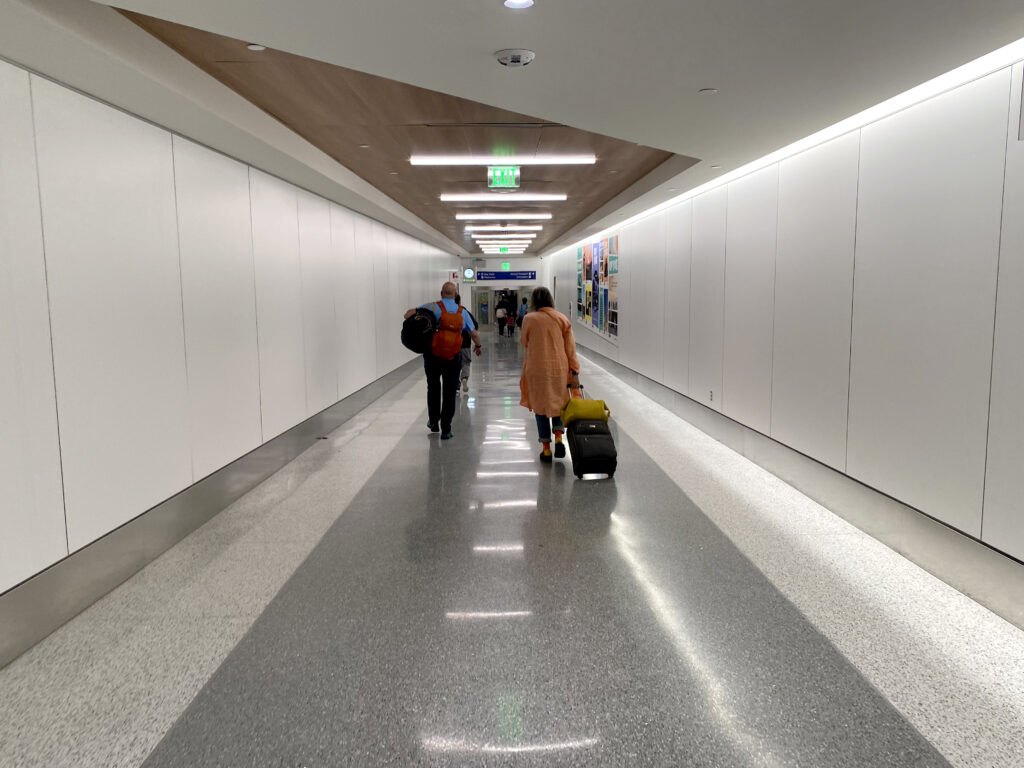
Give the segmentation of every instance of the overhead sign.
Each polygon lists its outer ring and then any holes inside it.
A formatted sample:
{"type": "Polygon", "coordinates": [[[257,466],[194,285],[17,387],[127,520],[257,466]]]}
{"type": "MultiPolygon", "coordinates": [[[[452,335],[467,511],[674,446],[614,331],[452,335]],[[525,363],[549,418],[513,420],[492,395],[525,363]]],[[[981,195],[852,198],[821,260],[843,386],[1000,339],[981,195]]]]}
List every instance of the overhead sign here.
{"type": "Polygon", "coordinates": [[[516,166],[488,166],[488,182],[489,188],[519,188],[520,184],[520,167],[516,166]]]}
{"type": "Polygon", "coordinates": [[[511,270],[511,266],[510,262],[503,262],[501,265],[502,270],[505,271],[509,271],[511,270]]]}
{"type": "Polygon", "coordinates": [[[536,271],[477,271],[476,276],[478,281],[493,280],[536,281],[536,271]]]}
{"type": "Polygon", "coordinates": [[[474,269],[470,268],[465,268],[463,272],[463,282],[474,282],[476,278],[476,273],[474,269]]]}

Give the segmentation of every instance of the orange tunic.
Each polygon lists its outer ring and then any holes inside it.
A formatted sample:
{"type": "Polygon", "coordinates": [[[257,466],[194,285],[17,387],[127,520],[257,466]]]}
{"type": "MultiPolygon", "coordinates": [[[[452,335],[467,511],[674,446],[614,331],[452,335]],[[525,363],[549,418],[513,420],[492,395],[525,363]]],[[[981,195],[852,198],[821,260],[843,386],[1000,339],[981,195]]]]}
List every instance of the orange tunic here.
{"type": "Polygon", "coordinates": [[[524,363],[520,382],[521,394],[521,404],[537,414],[548,416],[557,416],[569,398],[567,387],[570,371],[579,371],[579,362],[577,358],[571,322],[565,315],[550,307],[525,315],[522,324],[521,343],[525,350],[524,363]]]}

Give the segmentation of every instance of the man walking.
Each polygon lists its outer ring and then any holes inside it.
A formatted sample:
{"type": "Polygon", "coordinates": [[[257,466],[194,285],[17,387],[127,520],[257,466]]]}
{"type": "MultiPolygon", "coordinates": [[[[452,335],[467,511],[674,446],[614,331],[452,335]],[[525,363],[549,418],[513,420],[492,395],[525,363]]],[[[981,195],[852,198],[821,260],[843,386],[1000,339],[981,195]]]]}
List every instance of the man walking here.
{"type": "MultiPolygon", "coordinates": [[[[455,411],[455,395],[460,382],[462,335],[463,331],[469,332],[477,356],[481,355],[481,342],[475,324],[467,312],[456,303],[457,287],[453,282],[445,282],[441,290],[441,301],[422,304],[419,308],[432,310],[437,322],[437,330],[434,335],[430,350],[424,354],[424,367],[427,380],[428,428],[435,433],[440,431],[442,441],[452,438],[452,421],[455,411]]],[[[412,316],[417,308],[411,308],[405,314],[405,318],[412,316]]]]}

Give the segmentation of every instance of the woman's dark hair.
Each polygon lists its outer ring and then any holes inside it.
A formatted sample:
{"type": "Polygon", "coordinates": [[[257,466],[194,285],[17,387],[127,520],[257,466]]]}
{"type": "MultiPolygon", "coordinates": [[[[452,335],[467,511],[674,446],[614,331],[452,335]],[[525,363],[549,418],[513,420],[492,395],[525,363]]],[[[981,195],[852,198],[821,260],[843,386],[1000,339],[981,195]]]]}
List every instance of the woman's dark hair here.
{"type": "Polygon", "coordinates": [[[550,291],[545,287],[536,287],[531,294],[531,304],[534,310],[539,310],[543,308],[554,308],[554,300],[550,291]]]}

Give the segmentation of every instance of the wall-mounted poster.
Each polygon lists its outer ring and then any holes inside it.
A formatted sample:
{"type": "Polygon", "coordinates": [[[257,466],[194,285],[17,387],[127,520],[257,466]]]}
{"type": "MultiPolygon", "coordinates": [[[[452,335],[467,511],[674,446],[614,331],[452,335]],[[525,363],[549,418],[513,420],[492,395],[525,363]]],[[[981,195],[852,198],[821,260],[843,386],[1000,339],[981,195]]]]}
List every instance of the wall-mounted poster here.
{"type": "Polygon", "coordinates": [[[583,247],[577,248],[577,285],[576,308],[577,318],[583,319],[583,247]]]}
{"type": "Polygon", "coordinates": [[[618,234],[577,248],[577,291],[576,310],[577,318],[595,331],[610,338],[618,338],[618,287],[619,265],[619,239],[618,234]]]}

